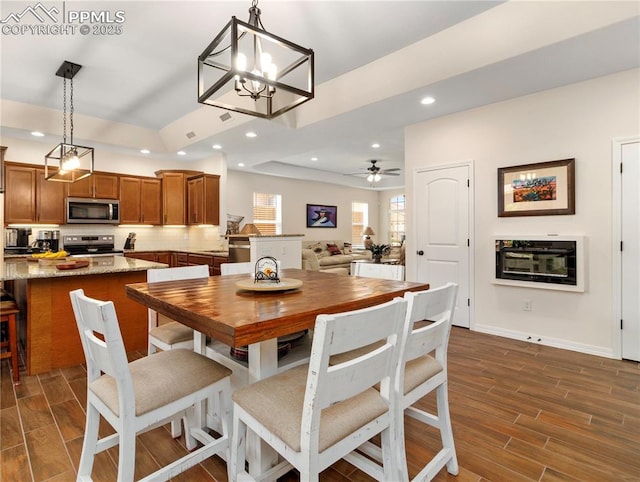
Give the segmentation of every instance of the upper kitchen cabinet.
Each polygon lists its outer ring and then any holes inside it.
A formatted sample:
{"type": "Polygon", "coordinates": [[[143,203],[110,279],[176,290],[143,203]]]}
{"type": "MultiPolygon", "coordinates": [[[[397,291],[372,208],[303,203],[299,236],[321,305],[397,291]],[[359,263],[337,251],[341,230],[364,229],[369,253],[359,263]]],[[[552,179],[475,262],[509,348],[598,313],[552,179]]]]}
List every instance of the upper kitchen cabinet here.
{"type": "Polygon", "coordinates": [[[202,173],[198,171],[168,170],[161,170],[154,173],[162,180],[162,224],[167,225],[186,225],[186,187],[187,178],[202,173]]]}
{"type": "Polygon", "coordinates": [[[188,178],[187,182],[188,200],[188,225],[200,225],[204,224],[211,225],[219,225],[219,186],[220,176],[208,174],[202,174],[188,178]]]}
{"type": "Polygon", "coordinates": [[[150,224],[157,225],[162,224],[162,219],[161,180],[152,178],[127,177],[121,176],[119,182],[120,216],[120,222],[124,224],[150,224]]]}
{"type": "Polygon", "coordinates": [[[119,176],[115,174],[99,173],[94,173],[88,177],[75,182],[68,185],[67,194],[70,197],[98,198],[99,199],[118,199],[118,184],[119,176]]]}
{"type": "Polygon", "coordinates": [[[65,183],[44,180],[44,170],[36,167],[24,164],[16,164],[6,163],[5,168],[5,223],[33,223],[64,224],[64,205],[65,183]]]}

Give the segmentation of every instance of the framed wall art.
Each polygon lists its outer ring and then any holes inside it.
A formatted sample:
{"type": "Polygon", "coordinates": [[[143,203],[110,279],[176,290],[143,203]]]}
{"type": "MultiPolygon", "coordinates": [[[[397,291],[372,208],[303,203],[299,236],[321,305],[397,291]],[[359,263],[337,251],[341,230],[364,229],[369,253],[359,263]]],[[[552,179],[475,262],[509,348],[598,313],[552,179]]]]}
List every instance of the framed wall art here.
{"type": "Polygon", "coordinates": [[[307,228],[333,228],[337,227],[337,206],[318,205],[312,204],[306,204],[306,212],[307,228]]]}
{"type": "Polygon", "coordinates": [[[557,215],[570,215],[575,214],[575,159],[560,160],[500,168],[498,168],[498,217],[557,215]]]}

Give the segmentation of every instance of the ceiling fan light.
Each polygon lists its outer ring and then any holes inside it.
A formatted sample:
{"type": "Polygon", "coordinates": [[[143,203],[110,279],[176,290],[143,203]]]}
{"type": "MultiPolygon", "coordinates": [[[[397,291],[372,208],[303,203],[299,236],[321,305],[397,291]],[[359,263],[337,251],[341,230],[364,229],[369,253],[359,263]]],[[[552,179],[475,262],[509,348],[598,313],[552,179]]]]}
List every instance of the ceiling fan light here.
{"type": "Polygon", "coordinates": [[[367,178],[368,183],[369,182],[373,182],[374,178],[374,175],[373,174],[369,174],[367,178]]]}
{"type": "Polygon", "coordinates": [[[381,177],[379,173],[376,173],[373,178],[374,182],[379,182],[381,179],[381,177]]]}

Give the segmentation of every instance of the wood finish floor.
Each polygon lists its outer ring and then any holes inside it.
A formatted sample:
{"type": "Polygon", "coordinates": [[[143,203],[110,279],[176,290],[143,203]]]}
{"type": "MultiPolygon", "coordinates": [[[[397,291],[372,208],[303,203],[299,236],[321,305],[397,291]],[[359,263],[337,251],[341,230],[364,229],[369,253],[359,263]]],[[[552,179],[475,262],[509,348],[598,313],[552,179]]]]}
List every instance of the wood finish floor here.
{"type": "MultiPolygon", "coordinates": [[[[626,361],[618,361],[491,336],[454,327],[449,348],[449,394],[460,472],[456,479],[441,471],[435,480],[480,481],[640,481],[640,364],[626,361]]],[[[22,376],[22,385],[13,388],[6,361],[2,365],[0,420],[0,481],[73,481],[79,460],[83,435],[86,381],[84,367],[78,366],[38,376],[22,376]]],[[[183,442],[171,438],[166,426],[138,437],[136,478],[141,477],[185,453],[183,442]]],[[[440,447],[437,432],[407,419],[407,446],[410,476],[415,474],[440,447]]],[[[186,482],[227,481],[224,462],[214,457],[173,479],[186,482]]],[[[370,478],[341,460],[322,473],[323,481],[366,481],[370,478]]],[[[100,455],[94,467],[95,482],[116,480],[117,448],[100,455]]],[[[434,407],[434,399],[430,395],[421,401],[427,407],[434,407]]],[[[284,478],[287,482],[298,480],[292,472],[284,478]]]]}

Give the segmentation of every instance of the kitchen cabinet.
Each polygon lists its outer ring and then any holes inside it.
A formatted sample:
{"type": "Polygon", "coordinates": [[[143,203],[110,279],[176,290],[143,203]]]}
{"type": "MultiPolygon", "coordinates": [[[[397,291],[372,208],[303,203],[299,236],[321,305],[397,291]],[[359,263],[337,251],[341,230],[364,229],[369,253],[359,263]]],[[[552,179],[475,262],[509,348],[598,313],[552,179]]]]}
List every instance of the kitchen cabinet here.
{"type": "Polygon", "coordinates": [[[174,266],[171,261],[172,259],[172,253],[168,251],[150,251],[146,252],[131,252],[125,253],[125,256],[131,258],[166,264],[170,266],[174,266]]]}
{"type": "Polygon", "coordinates": [[[218,175],[204,174],[199,175],[188,178],[187,183],[187,187],[188,225],[219,225],[219,182],[220,178],[218,175]]]}
{"type": "Polygon", "coordinates": [[[119,182],[120,216],[120,222],[124,224],[150,224],[155,225],[162,224],[161,207],[161,179],[131,177],[121,176],[119,182]]]}
{"type": "Polygon", "coordinates": [[[103,173],[94,173],[88,177],[72,183],[68,184],[67,195],[70,197],[80,197],[106,199],[118,199],[118,186],[119,176],[115,174],[103,173]]]}
{"type": "Polygon", "coordinates": [[[209,272],[210,276],[214,276],[214,265],[213,267],[214,258],[212,255],[188,254],[188,265],[209,265],[209,272]]]}
{"type": "Polygon", "coordinates": [[[186,193],[187,186],[186,185],[187,178],[202,173],[201,171],[167,170],[155,171],[156,176],[160,178],[162,183],[162,224],[167,225],[185,225],[187,220],[186,215],[187,202],[186,193]]]}
{"type": "Polygon", "coordinates": [[[65,183],[45,180],[45,171],[42,169],[36,169],[36,217],[35,221],[38,223],[57,224],[65,224],[65,206],[64,202],[65,188],[65,183]]]}
{"type": "Polygon", "coordinates": [[[5,223],[39,223],[64,224],[64,183],[52,181],[46,181],[44,177],[44,170],[31,165],[7,163],[5,167],[5,223]]]}

